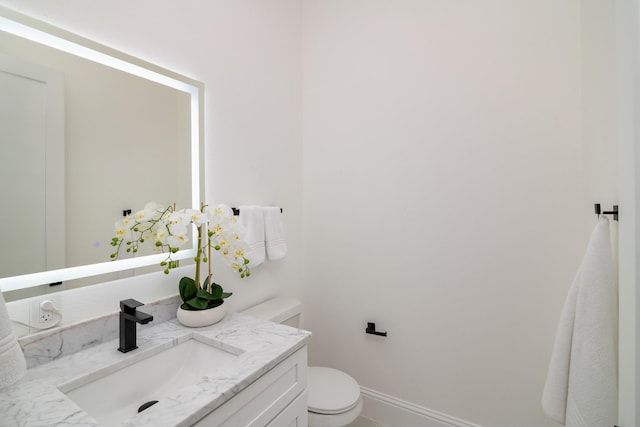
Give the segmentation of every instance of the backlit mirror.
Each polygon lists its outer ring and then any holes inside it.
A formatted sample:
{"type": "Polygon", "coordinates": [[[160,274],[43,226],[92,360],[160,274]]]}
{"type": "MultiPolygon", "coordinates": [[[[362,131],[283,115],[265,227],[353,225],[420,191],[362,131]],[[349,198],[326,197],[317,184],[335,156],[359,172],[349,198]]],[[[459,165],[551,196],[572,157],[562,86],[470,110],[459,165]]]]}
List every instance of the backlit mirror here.
{"type": "MultiPolygon", "coordinates": [[[[143,267],[155,265],[165,258],[162,254],[139,255],[134,258],[109,261],[114,223],[128,210],[141,209],[146,202],[175,203],[180,207],[198,207],[201,194],[201,172],[203,84],[7,9],[0,7],[0,138],[3,154],[0,164],[1,191],[0,227],[3,243],[0,247],[0,287],[7,300],[38,294],[37,288],[62,282],[60,289],[81,286],[146,271],[143,267]]],[[[180,250],[175,259],[193,258],[194,249],[180,250]]]]}

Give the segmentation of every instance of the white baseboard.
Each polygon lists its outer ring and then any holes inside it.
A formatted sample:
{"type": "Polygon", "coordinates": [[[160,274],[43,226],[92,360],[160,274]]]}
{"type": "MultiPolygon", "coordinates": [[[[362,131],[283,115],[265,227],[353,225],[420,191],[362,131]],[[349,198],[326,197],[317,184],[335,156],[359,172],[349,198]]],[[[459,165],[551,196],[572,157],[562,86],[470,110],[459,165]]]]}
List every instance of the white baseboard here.
{"type": "Polygon", "coordinates": [[[361,387],[361,392],[364,404],[362,415],[367,418],[371,419],[390,427],[483,427],[479,425],[405,401],[365,387],[361,387]]]}

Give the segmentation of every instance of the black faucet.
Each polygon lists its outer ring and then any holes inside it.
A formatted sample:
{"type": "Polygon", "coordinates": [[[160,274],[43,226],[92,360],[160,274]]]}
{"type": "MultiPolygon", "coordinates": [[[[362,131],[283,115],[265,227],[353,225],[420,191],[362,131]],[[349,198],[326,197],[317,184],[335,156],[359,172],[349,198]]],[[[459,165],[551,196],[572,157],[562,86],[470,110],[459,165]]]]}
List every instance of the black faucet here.
{"type": "Polygon", "coordinates": [[[119,313],[120,327],[120,344],[119,351],[125,353],[137,348],[137,342],[136,323],[146,324],[153,320],[153,316],[142,312],[136,311],[136,307],[142,306],[145,304],[133,299],[129,299],[120,301],[121,312],[119,313]]]}

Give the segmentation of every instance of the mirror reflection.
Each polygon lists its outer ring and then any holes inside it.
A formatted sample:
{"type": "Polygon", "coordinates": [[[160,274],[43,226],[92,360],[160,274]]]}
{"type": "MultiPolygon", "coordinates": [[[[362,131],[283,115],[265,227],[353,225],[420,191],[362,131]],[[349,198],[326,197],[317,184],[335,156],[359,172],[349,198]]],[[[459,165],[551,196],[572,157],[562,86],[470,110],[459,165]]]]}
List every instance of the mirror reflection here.
{"type": "MultiPolygon", "coordinates": [[[[123,66],[110,66],[0,30],[0,137],[5,155],[1,165],[3,182],[0,230],[6,244],[0,248],[0,289],[10,291],[63,281],[61,289],[122,277],[112,272],[154,264],[154,256],[140,256],[135,260],[109,262],[114,223],[129,209],[134,209],[150,200],[165,204],[176,203],[181,206],[197,206],[198,184],[199,124],[200,84],[151,70],[151,78],[130,72],[128,65],[142,69],[130,60],[123,66]],[[101,273],[111,273],[111,277],[87,278],[101,273]]],[[[34,295],[21,290],[25,297],[34,295]]],[[[14,299],[9,292],[4,299],[14,299]]]]}

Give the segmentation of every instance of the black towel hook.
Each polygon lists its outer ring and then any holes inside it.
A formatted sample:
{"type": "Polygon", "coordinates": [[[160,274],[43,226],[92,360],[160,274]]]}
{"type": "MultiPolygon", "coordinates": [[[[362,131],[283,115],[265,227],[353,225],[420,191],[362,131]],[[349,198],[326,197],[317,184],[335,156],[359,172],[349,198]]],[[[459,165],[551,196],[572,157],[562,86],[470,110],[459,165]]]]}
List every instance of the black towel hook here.
{"type": "Polygon", "coordinates": [[[596,215],[602,215],[600,214],[609,215],[613,215],[613,219],[617,221],[618,221],[619,213],[619,209],[618,205],[613,205],[613,210],[611,211],[601,211],[601,205],[597,202],[594,206],[596,215]]]}

